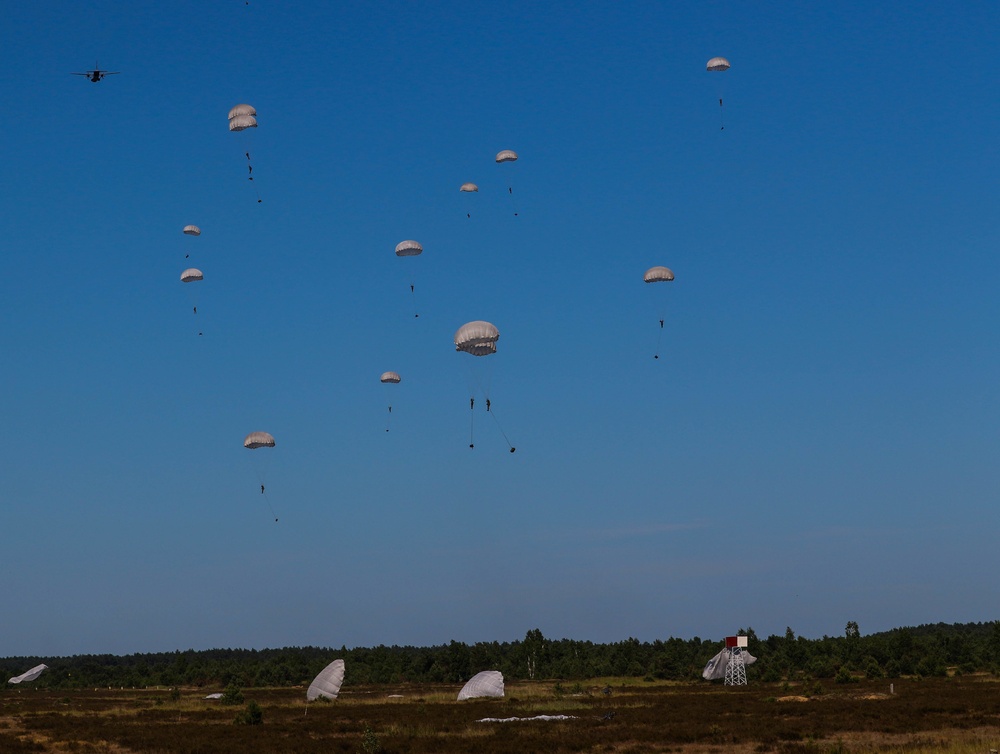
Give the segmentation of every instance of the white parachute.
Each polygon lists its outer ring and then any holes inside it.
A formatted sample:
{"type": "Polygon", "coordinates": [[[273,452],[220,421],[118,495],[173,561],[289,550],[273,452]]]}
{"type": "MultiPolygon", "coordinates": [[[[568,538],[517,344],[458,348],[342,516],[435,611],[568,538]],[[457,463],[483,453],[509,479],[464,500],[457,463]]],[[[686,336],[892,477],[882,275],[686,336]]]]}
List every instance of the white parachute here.
{"type": "Polygon", "coordinates": [[[459,190],[462,192],[478,192],[479,190],[478,186],[474,183],[468,182],[462,184],[459,190]]]}
{"type": "Polygon", "coordinates": [[[674,280],[674,274],[669,268],[662,266],[654,266],[646,271],[644,274],[644,282],[648,283],[659,282],[668,282],[674,280]]]}
{"type": "Polygon", "coordinates": [[[482,671],[471,678],[460,691],[457,697],[458,701],[475,698],[486,697],[504,697],[504,681],[502,673],[498,671],[482,671]]]}
{"type": "Polygon", "coordinates": [[[204,279],[203,273],[198,269],[194,268],[190,268],[185,270],[181,273],[180,280],[185,283],[200,281],[204,279]]]}
{"type": "Polygon", "coordinates": [[[44,664],[39,664],[22,674],[9,679],[7,683],[18,684],[22,682],[28,682],[36,680],[48,666],[44,664]]]}
{"type": "MultiPolygon", "coordinates": [[[[731,652],[728,648],[723,650],[708,661],[703,671],[702,677],[707,680],[720,680],[725,678],[726,670],[731,658],[731,652]]],[[[740,652],[745,665],[753,664],[758,659],[744,650],[740,652]]]]}
{"type": "Polygon", "coordinates": [[[485,356],[496,352],[496,342],[499,338],[499,332],[493,324],[485,321],[473,321],[465,324],[457,330],[454,336],[454,342],[456,351],[469,353],[474,356],[485,356]]]}
{"type": "Polygon", "coordinates": [[[495,161],[498,163],[517,161],[518,157],[517,153],[512,150],[502,150],[496,154],[495,161]]]}
{"type": "MultiPolygon", "coordinates": [[[[255,452],[252,457],[253,465],[259,481],[261,493],[264,497],[275,522],[279,522],[275,513],[266,492],[266,481],[268,462],[267,453],[263,454],[263,458],[255,452]]],[[[251,450],[257,450],[263,448],[274,448],[276,444],[273,436],[269,433],[261,431],[256,431],[248,434],[245,438],[243,444],[244,448],[251,450]]]]}
{"type": "Polygon", "coordinates": [[[719,72],[727,70],[731,67],[729,61],[723,57],[714,57],[707,62],[706,67],[707,71],[719,72]]]}
{"type": "Polygon", "coordinates": [[[414,240],[404,240],[395,246],[395,254],[399,257],[420,255],[423,251],[422,245],[418,242],[414,240]]]}
{"type": "Polygon", "coordinates": [[[264,447],[275,447],[275,440],[273,436],[267,432],[255,431],[246,436],[243,444],[245,448],[253,450],[264,447]]]}
{"type": "MultiPolygon", "coordinates": [[[[258,126],[256,109],[250,104],[238,104],[229,110],[229,131],[234,132],[240,132],[249,129],[256,129],[258,126]]],[[[248,167],[248,180],[254,182],[250,143],[246,142],[244,146],[248,167]]],[[[257,190],[257,202],[262,203],[259,192],[257,190]]]]}
{"type": "Polygon", "coordinates": [[[330,663],[317,675],[308,688],[306,696],[308,702],[320,697],[324,697],[328,699],[336,699],[338,695],[344,679],[345,669],[344,659],[337,659],[330,663]]]}
{"type": "Polygon", "coordinates": [[[391,371],[387,371],[382,373],[380,377],[380,383],[388,383],[397,384],[401,382],[401,376],[396,372],[391,371]]]}
{"type": "Polygon", "coordinates": [[[196,225],[188,224],[183,229],[183,233],[187,235],[196,236],[200,236],[201,232],[200,228],[196,225]]]}

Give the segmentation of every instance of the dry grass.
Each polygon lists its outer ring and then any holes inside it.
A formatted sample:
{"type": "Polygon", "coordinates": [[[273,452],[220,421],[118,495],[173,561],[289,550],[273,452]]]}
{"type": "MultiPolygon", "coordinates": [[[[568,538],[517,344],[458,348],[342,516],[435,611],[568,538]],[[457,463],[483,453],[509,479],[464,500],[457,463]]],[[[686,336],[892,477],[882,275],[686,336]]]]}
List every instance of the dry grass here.
{"type": "Polygon", "coordinates": [[[207,754],[360,752],[366,726],[376,733],[385,754],[423,754],[533,752],[728,754],[986,754],[1000,743],[1000,684],[985,676],[945,679],[895,681],[896,694],[888,694],[888,681],[819,688],[758,685],[737,689],[705,684],[652,683],[631,679],[595,679],[574,690],[550,682],[508,684],[507,698],[456,702],[457,686],[429,685],[353,688],[334,702],[304,703],[304,689],[247,689],[243,694],[263,708],[263,726],[239,726],[232,723],[239,709],[204,699],[205,690],[184,690],[179,700],[171,700],[168,690],[7,691],[0,693],[0,753],[72,752],[76,754],[207,754]],[[573,715],[575,720],[546,722],[478,723],[481,718],[531,717],[541,714],[573,715]]]}

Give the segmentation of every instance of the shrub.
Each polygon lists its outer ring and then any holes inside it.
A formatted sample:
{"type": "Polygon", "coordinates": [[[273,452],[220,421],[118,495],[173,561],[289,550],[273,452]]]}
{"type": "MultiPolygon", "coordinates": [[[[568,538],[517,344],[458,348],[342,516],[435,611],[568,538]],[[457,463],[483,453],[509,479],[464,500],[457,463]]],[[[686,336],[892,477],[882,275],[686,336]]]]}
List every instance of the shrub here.
{"type": "Polygon", "coordinates": [[[261,708],[256,701],[250,701],[247,705],[245,709],[239,712],[234,719],[234,723],[238,725],[259,725],[263,723],[263,716],[261,708]]]}
{"type": "Polygon", "coordinates": [[[366,725],[364,731],[362,742],[362,751],[366,754],[378,754],[383,751],[381,743],[377,735],[370,726],[366,725]]]}
{"type": "Polygon", "coordinates": [[[238,705],[244,702],[244,696],[240,687],[234,683],[232,683],[227,686],[221,699],[221,703],[228,705],[238,705]]]}

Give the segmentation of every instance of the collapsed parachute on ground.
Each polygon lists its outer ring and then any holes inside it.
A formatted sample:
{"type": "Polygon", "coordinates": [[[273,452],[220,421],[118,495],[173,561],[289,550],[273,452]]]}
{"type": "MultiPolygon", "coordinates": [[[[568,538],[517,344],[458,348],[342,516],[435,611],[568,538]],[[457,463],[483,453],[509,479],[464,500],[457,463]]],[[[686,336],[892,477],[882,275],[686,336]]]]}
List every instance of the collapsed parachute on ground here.
{"type": "Polygon", "coordinates": [[[706,71],[715,71],[719,72],[727,70],[731,67],[729,61],[723,57],[714,57],[707,62],[706,67],[706,71]]]}
{"type": "Polygon", "coordinates": [[[275,447],[275,440],[273,436],[266,432],[261,432],[252,432],[246,436],[243,443],[244,447],[251,450],[266,447],[275,447]]]}
{"type": "Polygon", "coordinates": [[[460,192],[478,192],[479,190],[477,184],[469,182],[462,184],[460,188],[460,192]]]}
{"type": "Polygon", "coordinates": [[[385,371],[380,377],[380,383],[388,383],[397,384],[401,382],[401,376],[397,372],[389,371],[385,371]]]}
{"type": "Polygon", "coordinates": [[[418,242],[414,240],[404,240],[395,246],[395,254],[399,257],[420,255],[423,251],[422,245],[418,242]]]}
{"type": "Polygon", "coordinates": [[[39,664],[22,674],[9,679],[7,683],[18,684],[22,682],[28,682],[36,680],[48,666],[44,664],[39,664]]]}
{"type": "Polygon", "coordinates": [[[644,282],[648,283],[659,282],[668,282],[674,280],[674,274],[669,268],[662,266],[654,266],[646,271],[644,274],[644,282]]]}
{"type": "Polygon", "coordinates": [[[485,356],[496,352],[496,342],[499,338],[499,332],[493,324],[485,321],[473,321],[467,323],[457,330],[454,336],[456,351],[468,353],[475,356],[485,356]]]}
{"type": "Polygon", "coordinates": [[[183,228],[183,233],[187,235],[200,236],[201,232],[200,228],[198,226],[189,224],[183,228]]]}
{"type": "Polygon", "coordinates": [[[315,678],[308,688],[306,696],[309,702],[321,696],[330,699],[336,699],[338,695],[344,679],[345,669],[344,659],[337,659],[324,668],[315,678]]]}
{"type": "MultiPolygon", "coordinates": [[[[706,665],[701,676],[707,680],[719,680],[725,678],[726,670],[732,656],[731,650],[726,648],[712,658],[706,665]]],[[[757,658],[745,651],[740,650],[744,665],[754,664],[757,658]]]]}
{"type": "Polygon", "coordinates": [[[203,272],[195,268],[190,268],[185,270],[181,273],[180,280],[185,283],[204,280],[203,272]]]}
{"type": "Polygon", "coordinates": [[[458,694],[457,701],[482,697],[504,697],[504,681],[502,673],[498,671],[482,671],[469,680],[458,694]]]}

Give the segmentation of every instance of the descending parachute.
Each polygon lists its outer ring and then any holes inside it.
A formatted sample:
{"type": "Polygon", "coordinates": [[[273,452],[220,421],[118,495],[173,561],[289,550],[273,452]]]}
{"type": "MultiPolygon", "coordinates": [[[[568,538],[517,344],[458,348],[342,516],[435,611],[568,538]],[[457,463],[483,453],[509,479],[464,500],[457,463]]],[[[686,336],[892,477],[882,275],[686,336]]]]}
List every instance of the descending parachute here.
{"type": "MultiPolygon", "coordinates": [[[[380,381],[383,384],[399,384],[401,381],[401,377],[397,372],[391,371],[386,371],[381,374],[380,381]]],[[[389,433],[389,427],[393,405],[389,404],[387,421],[385,431],[389,433]]]]}
{"type": "Polygon", "coordinates": [[[344,659],[337,659],[325,667],[315,678],[307,689],[306,701],[312,701],[319,697],[330,699],[336,699],[338,695],[344,679],[345,669],[344,659]]]}
{"type": "MultiPolygon", "coordinates": [[[[516,152],[512,150],[502,150],[495,156],[495,162],[498,164],[510,162],[512,163],[518,161],[518,156],[516,152]]],[[[508,187],[508,193],[510,197],[514,215],[517,216],[518,214],[517,208],[512,193],[512,186],[509,182],[508,187]]]]}
{"type": "MultiPolygon", "coordinates": [[[[728,59],[721,57],[713,57],[706,63],[706,70],[709,72],[722,72],[726,71],[731,67],[728,59]]],[[[720,85],[719,94],[720,116],[721,130],[724,130],[723,105],[723,98],[724,88],[720,85]]]]}
{"type": "Polygon", "coordinates": [[[8,683],[17,684],[24,682],[28,682],[36,680],[48,666],[44,664],[40,664],[19,675],[8,679],[8,683]]]}
{"type": "MultiPolygon", "coordinates": [[[[258,126],[257,117],[257,112],[254,107],[248,104],[238,104],[229,111],[229,130],[232,132],[240,132],[249,129],[256,129],[258,126]]],[[[248,163],[248,181],[254,181],[253,168],[249,146],[248,145],[245,153],[248,163]]],[[[257,195],[258,204],[262,201],[258,190],[257,195]]]]}
{"type": "MultiPolygon", "coordinates": [[[[670,282],[674,280],[674,274],[669,268],[662,266],[655,266],[648,269],[644,274],[644,282],[649,283],[670,282]]],[[[658,336],[656,352],[653,359],[658,359],[660,345],[665,318],[661,309],[660,318],[659,316],[660,332],[658,336]]]]}
{"type": "Polygon", "coordinates": [[[482,671],[471,678],[460,691],[457,698],[458,701],[482,697],[504,697],[504,679],[502,673],[498,671],[482,671]]]}
{"type": "MultiPolygon", "coordinates": [[[[256,431],[248,434],[245,438],[243,444],[244,448],[251,450],[256,450],[264,448],[274,448],[276,443],[274,437],[269,433],[261,431],[256,431]]],[[[260,460],[255,456],[259,455],[255,453],[253,457],[255,470],[259,479],[261,492],[264,496],[272,515],[274,515],[274,511],[266,492],[266,474],[267,468],[266,457],[260,460]]],[[[278,521],[277,515],[274,521],[278,521]]]]}
{"type": "Polygon", "coordinates": [[[196,236],[200,236],[201,232],[200,228],[198,226],[189,224],[183,228],[183,233],[187,235],[196,236]]]}
{"type": "MultiPolygon", "coordinates": [[[[395,250],[396,257],[415,257],[423,254],[423,248],[421,244],[414,240],[405,240],[396,245],[395,250]]],[[[416,309],[415,300],[415,287],[411,270],[409,286],[415,309],[416,309]]],[[[419,313],[415,311],[414,317],[419,319],[419,313]]]]}
{"type": "MultiPolygon", "coordinates": [[[[456,351],[464,352],[477,357],[487,356],[496,353],[497,348],[496,344],[500,336],[498,329],[491,322],[481,321],[473,321],[467,323],[458,329],[453,338],[456,351]]],[[[474,383],[484,395],[487,412],[491,413],[512,454],[517,449],[512,445],[501,427],[497,418],[491,407],[491,400],[489,394],[489,384],[483,369],[475,372],[470,381],[474,383]]],[[[470,417],[470,448],[474,448],[474,413],[470,417]]],[[[470,411],[474,412],[475,392],[475,387],[470,384],[470,411]]]]}
{"type": "MultiPolygon", "coordinates": [[[[189,283],[201,281],[204,279],[203,273],[199,269],[193,268],[188,268],[181,273],[180,280],[184,283],[189,283]]],[[[189,294],[189,300],[194,314],[197,315],[198,311],[198,297],[196,292],[192,289],[188,288],[189,294]]],[[[198,332],[199,336],[203,334],[201,331],[198,332]]]]}
{"type": "MultiPolygon", "coordinates": [[[[459,190],[463,193],[478,193],[479,189],[476,183],[467,182],[462,184],[459,190]]],[[[471,218],[471,211],[467,213],[467,218],[471,218]]]]}
{"type": "Polygon", "coordinates": [[[275,440],[273,436],[266,432],[256,431],[258,432],[252,432],[245,437],[243,444],[245,448],[253,450],[264,447],[275,447],[275,440]]]}

